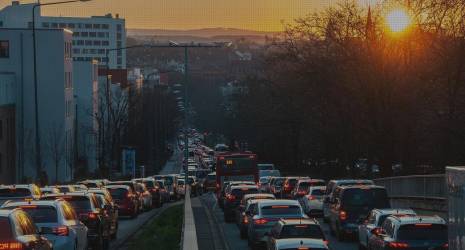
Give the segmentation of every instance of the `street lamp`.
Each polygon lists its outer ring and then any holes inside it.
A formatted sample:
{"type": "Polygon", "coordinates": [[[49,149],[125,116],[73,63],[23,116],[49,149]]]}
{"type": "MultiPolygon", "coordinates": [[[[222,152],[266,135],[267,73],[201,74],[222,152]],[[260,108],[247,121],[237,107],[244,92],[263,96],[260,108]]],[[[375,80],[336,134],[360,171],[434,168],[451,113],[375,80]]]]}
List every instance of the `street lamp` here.
{"type": "Polygon", "coordinates": [[[37,69],[37,65],[36,44],[35,21],[35,9],[40,6],[45,6],[63,4],[67,3],[82,2],[87,2],[92,0],[67,0],[69,1],[64,1],[45,3],[41,3],[39,2],[33,5],[32,10],[32,26],[33,48],[33,64],[34,94],[35,116],[35,139],[36,155],[37,173],[37,177],[40,177],[41,173],[41,162],[40,135],[39,123],[38,104],[38,92],[37,69]]]}

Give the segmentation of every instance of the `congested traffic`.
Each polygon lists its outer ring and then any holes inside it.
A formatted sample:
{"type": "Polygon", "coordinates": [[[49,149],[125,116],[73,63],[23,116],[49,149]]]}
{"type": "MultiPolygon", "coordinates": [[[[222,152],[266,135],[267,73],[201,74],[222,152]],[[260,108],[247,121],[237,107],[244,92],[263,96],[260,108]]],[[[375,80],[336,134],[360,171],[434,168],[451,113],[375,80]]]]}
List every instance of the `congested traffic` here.
{"type": "Polygon", "coordinates": [[[193,137],[189,144],[189,157],[188,164],[189,174],[202,173],[198,179],[202,192],[215,197],[216,205],[221,209],[226,223],[235,223],[241,239],[246,240],[250,249],[338,249],[334,243],[347,242],[357,243],[359,249],[379,250],[384,249],[418,249],[433,250],[448,249],[447,224],[444,219],[436,215],[422,215],[411,209],[392,207],[386,187],[379,186],[371,179],[348,179],[326,180],[304,176],[282,176],[275,164],[259,163],[257,156],[253,152],[230,149],[225,144],[219,144],[212,150],[193,137]],[[323,228],[329,228],[329,235],[323,228]]]}

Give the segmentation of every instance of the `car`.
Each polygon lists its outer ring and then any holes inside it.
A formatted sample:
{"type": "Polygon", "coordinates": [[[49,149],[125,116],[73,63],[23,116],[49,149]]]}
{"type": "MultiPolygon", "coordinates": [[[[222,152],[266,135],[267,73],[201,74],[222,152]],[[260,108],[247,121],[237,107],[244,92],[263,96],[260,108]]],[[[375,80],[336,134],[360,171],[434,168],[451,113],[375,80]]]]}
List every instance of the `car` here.
{"type": "Polygon", "coordinates": [[[309,179],[309,177],[286,177],[281,190],[280,198],[285,199],[291,199],[293,198],[292,193],[292,191],[299,180],[304,179],[309,179]]]}
{"type": "Polygon", "coordinates": [[[71,192],[82,191],[87,190],[87,186],[80,184],[78,184],[79,187],[84,187],[79,189],[76,187],[77,185],[56,185],[55,187],[60,190],[58,191],[61,193],[67,193],[71,192]]]}
{"type": "Polygon", "coordinates": [[[259,193],[259,192],[258,188],[254,185],[240,185],[238,186],[232,186],[226,193],[223,206],[224,208],[224,220],[227,222],[232,222],[235,220],[236,216],[236,210],[238,207],[244,195],[249,194],[255,193],[259,193]]]}
{"type": "Polygon", "coordinates": [[[119,216],[129,216],[133,218],[137,217],[139,213],[139,201],[135,193],[130,186],[124,185],[108,185],[106,187],[110,193],[114,201],[118,206],[118,210],[119,216]]]}
{"type": "Polygon", "coordinates": [[[218,203],[220,208],[223,209],[224,209],[224,200],[226,199],[226,195],[230,190],[233,186],[246,185],[255,185],[255,183],[251,181],[228,181],[230,182],[225,182],[220,191],[217,195],[218,203]]]}
{"type": "Polygon", "coordinates": [[[105,188],[89,188],[88,192],[96,194],[100,201],[101,207],[101,209],[105,210],[107,216],[109,217],[110,221],[109,225],[110,227],[110,235],[111,239],[116,239],[118,230],[119,222],[118,224],[119,215],[119,211],[118,213],[119,208],[114,201],[112,196],[110,192],[105,188]]]}
{"type": "Polygon", "coordinates": [[[305,195],[307,195],[309,190],[309,187],[316,186],[326,186],[326,184],[324,180],[316,179],[301,179],[303,180],[298,180],[298,181],[291,193],[292,198],[297,200],[299,199],[305,195]]]}
{"type": "Polygon", "coordinates": [[[162,204],[170,201],[170,195],[168,191],[166,190],[164,182],[166,182],[163,180],[156,180],[157,184],[159,188],[159,192],[162,200],[162,204]]]}
{"type": "Polygon", "coordinates": [[[77,184],[86,186],[88,188],[99,188],[103,186],[104,186],[104,184],[102,180],[86,180],[78,182],[77,183],[77,184]]]}
{"type": "Polygon", "coordinates": [[[304,214],[299,202],[294,200],[280,199],[275,200],[259,200],[255,208],[250,216],[253,218],[249,221],[247,234],[248,238],[248,245],[253,248],[261,245],[265,245],[267,241],[267,237],[265,233],[269,232],[276,222],[282,219],[304,219],[309,218],[304,214]]]}
{"type": "Polygon", "coordinates": [[[202,183],[203,192],[205,193],[215,191],[216,187],[216,173],[214,172],[209,174],[208,174],[204,180],[203,185],[202,183]]]}
{"type": "Polygon", "coordinates": [[[246,239],[247,237],[248,225],[252,220],[253,212],[258,202],[262,200],[267,200],[265,199],[249,199],[245,204],[245,206],[243,210],[240,214],[238,225],[240,231],[240,235],[241,239],[246,239]]]}
{"type": "Polygon", "coordinates": [[[16,209],[0,209],[0,249],[18,250],[25,249],[29,249],[29,246],[34,246],[34,249],[43,250],[52,250],[52,242],[40,234],[39,233],[31,217],[23,210],[18,208],[16,209]]]}
{"type": "Polygon", "coordinates": [[[177,197],[176,199],[178,200],[182,198],[180,197],[184,197],[185,193],[185,181],[186,180],[178,178],[180,179],[177,179],[177,197]]]}
{"type": "Polygon", "coordinates": [[[290,238],[286,239],[280,239],[275,241],[270,249],[275,250],[288,250],[292,249],[303,250],[326,250],[330,249],[326,243],[326,242],[320,239],[297,238],[296,238],[290,238]]]}
{"type": "Polygon", "coordinates": [[[299,200],[303,208],[305,213],[310,216],[315,216],[324,214],[323,213],[323,203],[324,195],[326,188],[326,186],[312,186],[308,188],[308,194],[304,196],[299,200]]]}
{"type": "Polygon", "coordinates": [[[260,172],[261,169],[262,170],[275,170],[275,168],[274,164],[270,163],[261,163],[257,164],[257,166],[260,172]]]}
{"type": "Polygon", "coordinates": [[[363,223],[358,226],[358,240],[360,249],[367,249],[369,240],[371,236],[371,231],[375,228],[380,227],[384,222],[386,218],[393,215],[398,216],[402,215],[405,216],[416,216],[416,212],[411,209],[373,209],[367,217],[363,222],[363,223]]]}
{"type": "Polygon", "coordinates": [[[142,204],[142,210],[144,211],[148,211],[153,208],[153,206],[152,202],[153,202],[151,193],[150,193],[144,183],[135,183],[136,189],[136,193],[140,196],[142,204]]]}
{"type": "Polygon", "coordinates": [[[154,178],[151,177],[147,178],[133,179],[136,181],[144,184],[152,196],[152,205],[155,207],[161,207],[163,202],[163,200],[160,193],[160,188],[158,183],[154,178]]]}
{"type": "Polygon", "coordinates": [[[130,180],[132,181],[114,181],[110,182],[105,186],[118,185],[125,185],[130,187],[134,196],[134,197],[138,202],[138,206],[137,213],[141,213],[143,211],[144,207],[144,199],[142,193],[139,191],[141,191],[140,187],[137,187],[137,182],[130,180]]]}
{"type": "Polygon", "coordinates": [[[340,186],[359,185],[374,185],[374,182],[371,180],[367,180],[359,179],[361,180],[351,179],[345,179],[343,180],[330,180],[327,185],[326,187],[325,196],[323,200],[323,220],[326,222],[330,221],[329,220],[329,215],[331,202],[333,202],[333,198],[332,196],[335,189],[340,186]]]}
{"type": "Polygon", "coordinates": [[[23,185],[1,185],[0,188],[0,205],[1,205],[8,200],[22,200],[26,199],[39,200],[42,195],[40,188],[37,185],[33,184],[25,184],[23,185]]]}
{"type": "Polygon", "coordinates": [[[78,218],[88,229],[87,235],[89,244],[92,248],[101,249],[106,249],[109,247],[110,237],[110,228],[108,224],[110,222],[103,209],[101,209],[101,205],[99,200],[94,193],[84,192],[76,192],[72,193],[49,194],[42,197],[43,200],[52,200],[61,199],[69,202],[76,212],[78,218]]]}
{"type": "Polygon", "coordinates": [[[42,194],[47,194],[60,193],[60,190],[58,188],[51,186],[47,186],[45,187],[41,187],[40,189],[42,194]]]}
{"type": "Polygon", "coordinates": [[[281,198],[281,190],[284,182],[286,178],[287,177],[272,177],[270,181],[270,193],[274,194],[277,197],[281,198]]]}
{"type": "Polygon", "coordinates": [[[317,239],[321,240],[327,244],[327,242],[323,231],[320,225],[317,220],[313,219],[282,219],[277,222],[269,232],[265,233],[267,236],[267,249],[273,249],[273,245],[276,240],[294,238],[317,239]]]}
{"type": "Polygon", "coordinates": [[[53,243],[53,250],[65,250],[70,249],[83,250],[87,249],[87,236],[88,228],[79,220],[73,207],[67,202],[60,199],[55,200],[21,201],[6,202],[8,203],[3,204],[2,209],[10,209],[19,208],[25,211],[32,218],[35,225],[39,230],[40,234],[53,243]]]}
{"type": "MultiPolygon", "coordinates": [[[[273,194],[261,193],[255,193],[251,194],[245,194],[241,200],[239,206],[237,210],[236,210],[238,215],[242,214],[242,213],[245,209],[245,208],[247,201],[251,200],[268,199],[276,199],[274,195],[273,194]]],[[[236,216],[239,222],[241,219],[236,216]]]]}
{"type": "Polygon", "coordinates": [[[160,179],[164,180],[165,188],[170,195],[170,200],[176,200],[177,196],[176,189],[176,183],[177,183],[176,179],[177,179],[175,175],[157,175],[159,176],[154,176],[155,179],[160,179]]]}
{"type": "Polygon", "coordinates": [[[260,191],[266,193],[270,191],[270,181],[271,177],[269,176],[264,176],[266,177],[261,177],[259,180],[259,187],[260,191]]]}
{"type": "Polygon", "coordinates": [[[199,195],[201,191],[201,189],[196,177],[194,176],[188,176],[188,183],[190,186],[191,190],[191,194],[193,194],[195,196],[199,195]]]}
{"type": "Polygon", "coordinates": [[[447,223],[441,218],[437,216],[389,216],[383,223],[383,225],[372,230],[372,235],[369,240],[368,249],[375,250],[408,249],[447,250],[448,248],[448,230],[447,223]]]}
{"type": "Polygon", "coordinates": [[[362,220],[366,218],[371,210],[377,208],[381,209],[386,208],[390,208],[390,203],[387,192],[385,187],[370,185],[371,186],[363,185],[357,185],[355,186],[340,186],[334,191],[329,218],[329,224],[330,232],[336,235],[339,241],[344,241],[347,237],[357,235],[358,227],[362,220]]]}

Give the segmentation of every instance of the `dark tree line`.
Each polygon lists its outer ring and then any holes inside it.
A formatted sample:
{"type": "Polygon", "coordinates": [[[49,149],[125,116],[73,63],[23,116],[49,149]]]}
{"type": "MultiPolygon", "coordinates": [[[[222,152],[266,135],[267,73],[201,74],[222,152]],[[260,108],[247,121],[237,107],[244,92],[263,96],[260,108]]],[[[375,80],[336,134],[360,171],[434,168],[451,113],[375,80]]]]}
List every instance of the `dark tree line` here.
{"type": "MultiPolygon", "coordinates": [[[[400,34],[393,34],[386,26],[384,5],[368,10],[357,5],[357,1],[348,1],[324,11],[296,20],[295,24],[287,26],[283,35],[268,42],[265,52],[262,72],[251,76],[240,83],[249,89],[236,98],[237,110],[232,116],[227,117],[231,137],[245,139],[262,160],[275,162],[288,172],[309,173],[316,171],[325,175],[345,175],[353,173],[353,163],[360,158],[365,158],[381,167],[381,175],[392,175],[391,164],[402,163],[404,174],[425,172],[419,165],[429,165],[428,172],[442,171],[445,165],[465,164],[465,22],[465,0],[426,0],[412,2],[408,8],[415,23],[407,31],[400,34]],[[311,168],[323,164],[334,168],[311,168]]],[[[392,5],[401,4],[405,1],[392,1],[392,5]]]]}

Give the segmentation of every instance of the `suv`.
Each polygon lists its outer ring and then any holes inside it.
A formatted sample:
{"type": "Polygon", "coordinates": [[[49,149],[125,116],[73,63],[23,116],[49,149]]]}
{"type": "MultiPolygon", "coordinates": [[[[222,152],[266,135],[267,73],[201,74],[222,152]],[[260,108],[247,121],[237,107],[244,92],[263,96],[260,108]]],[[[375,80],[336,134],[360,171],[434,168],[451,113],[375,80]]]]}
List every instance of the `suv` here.
{"type": "Polygon", "coordinates": [[[325,194],[323,201],[323,219],[326,223],[329,220],[330,206],[333,201],[333,195],[332,195],[335,189],[340,186],[359,185],[374,185],[374,182],[371,180],[360,180],[349,179],[345,180],[333,180],[329,181],[326,187],[325,194]]]}
{"type": "Polygon", "coordinates": [[[20,209],[14,209],[10,210],[4,209],[0,209],[0,246],[4,249],[27,249],[31,246],[34,246],[34,249],[47,250],[52,250],[52,243],[44,237],[39,234],[34,223],[31,218],[27,213],[20,209]]]}
{"type": "Polygon", "coordinates": [[[118,211],[119,215],[131,216],[131,218],[136,218],[139,213],[139,203],[138,199],[133,191],[130,186],[124,185],[110,185],[106,187],[110,193],[114,201],[118,206],[118,211]]]}
{"type": "Polygon", "coordinates": [[[346,237],[346,235],[354,235],[358,230],[358,224],[362,222],[367,216],[371,210],[377,208],[381,209],[386,208],[390,208],[390,204],[386,189],[384,187],[371,185],[373,186],[350,186],[338,187],[334,192],[333,197],[333,201],[331,204],[329,223],[330,231],[336,234],[337,238],[342,242],[346,237]]]}
{"type": "Polygon", "coordinates": [[[83,223],[79,221],[75,212],[71,205],[67,202],[63,200],[53,200],[47,201],[41,200],[39,201],[24,201],[8,202],[3,205],[2,208],[9,209],[20,208],[30,215],[41,234],[49,240],[53,242],[53,249],[58,250],[65,250],[69,249],[84,250],[87,248],[87,235],[88,229],[83,223]]]}
{"type": "Polygon", "coordinates": [[[224,206],[224,218],[226,222],[231,222],[235,220],[236,215],[235,211],[238,207],[244,195],[248,194],[257,193],[259,192],[257,187],[254,185],[240,185],[238,186],[234,186],[230,187],[230,188],[225,195],[224,203],[223,208],[224,206]]]}
{"type": "Polygon", "coordinates": [[[86,192],[75,192],[77,193],[55,194],[46,195],[41,199],[46,200],[62,199],[70,203],[76,212],[80,221],[86,225],[88,229],[88,241],[93,248],[100,249],[106,249],[109,247],[110,235],[110,221],[101,208],[100,202],[95,194],[86,192]]]}
{"type": "Polygon", "coordinates": [[[358,234],[359,244],[360,248],[366,249],[368,246],[368,242],[371,236],[371,232],[374,228],[379,227],[383,224],[386,218],[392,215],[401,216],[416,216],[416,213],[411,209],[373,209],[368,216],[364,221],[358,228],[358,234]]]}
{"type": "Polygon", "coordinates": [[[267,245],[267,249],[273,249],[273,245],[276,240],[280,239],[297,238],[301,238],[318,239],[326,241],[324,233],[320,225],[317,220],[313,219],[297,219],[299,220],[291,219],[282,219],[274,225],[270,232],[265,234],[268,236],[267,245]]]}
{"type": "Polygon", "coordinates": [[[407,249],[443,250],[448,249],[448,230],[446,222],[441,218],[437,216],[389,216],[380,228],[376,228],[372,230],[373,235],[370,239],[368,245],[369,249],[375,250],[396,249],[402,248],[407,249]]]}
{"type": "Polygon", "coordinates": [[[297,201],[293,200],[279,200],[259,200],[255,208],[250,215],[253,218],[249,221],[248,232],[248,244],[253,248],[258,245],[266,243],[267,239],[265,233],[270,231],[269,230],[273,227],[275,223],[281,219],[304,219],[308,218],[303,212],[301,206],[297,201]]]}
{"type": "Polygon", "coordinates": [[[27,185],[1,185],[0,188],[0,205],[7,201],[8,200],[22,200],[27,199],[36,200],[40,199],[41,195],[41,191],[39,187],[37,185],[33,184],[29,184],[27,185]]]}

